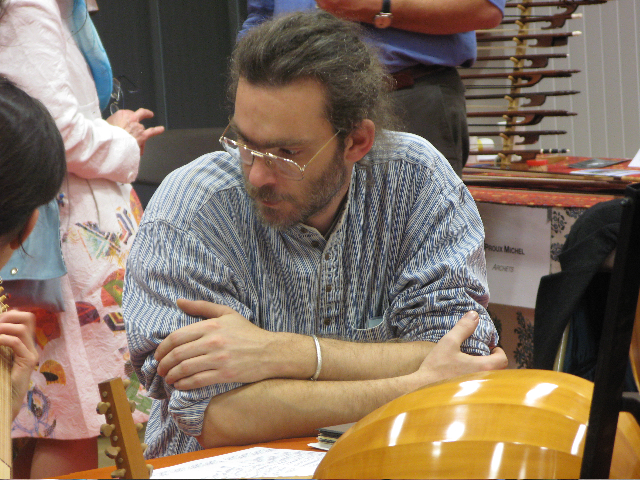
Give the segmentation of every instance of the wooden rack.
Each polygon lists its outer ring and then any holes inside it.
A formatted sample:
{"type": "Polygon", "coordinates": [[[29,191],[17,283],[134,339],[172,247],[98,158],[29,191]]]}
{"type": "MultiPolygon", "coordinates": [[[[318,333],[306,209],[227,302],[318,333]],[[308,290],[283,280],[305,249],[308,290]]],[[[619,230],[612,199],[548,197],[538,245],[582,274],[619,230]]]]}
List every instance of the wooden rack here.
{"type": "MultiPolygon", "coordinates": [[[[562,0],[552,1],[530,0],[508,0],[502,24],[497,29],[477,31],[478,55],[476,67],[458,69],[467,89],[467,114],[471,137],[493,137],[500,139],[498,148],[480,150],[472,145],[471,155],[494,155],[499,165],[507,167],[511,162],[533,160],[543,151],[535,146],[543,135],[565,135],[567,131],[558,129],[530,128],[550,117],[577,115],[569,111],[540,108],[549,97],[580,94],[574,90],[532,91],[531,86],[544,84],[547,79],[567,77],[577,74],[580,70],[550,68],[550,63],[568,56],[567,52],[557,50],[567,46],[570,39],[579,36],[582,32],[568,30],[568,21],[582,16],[575,11],[581,6],[605,3],[609,0],[562,0]],[[558,9],[553,14],[543,15],[539,13],[545,7],[558,9]]],[[[548,153],[566,153],[565,148],[548,153]]]]}

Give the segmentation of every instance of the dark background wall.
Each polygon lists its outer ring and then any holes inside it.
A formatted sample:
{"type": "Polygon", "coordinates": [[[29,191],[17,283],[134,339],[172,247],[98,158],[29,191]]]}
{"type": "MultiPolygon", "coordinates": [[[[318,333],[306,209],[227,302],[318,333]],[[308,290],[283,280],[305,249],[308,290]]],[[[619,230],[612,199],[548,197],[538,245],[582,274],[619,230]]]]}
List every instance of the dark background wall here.
{"type": "Polygon", "coordinates": [[[225,88],[228,59],[239,27],[246,16],[246,0],[98,0],[99,11],[92,16],[111,62],[114,76],[120,78],[124,92],[124,108],[147,107],[156,113],[154,121],[146,122],[150,125],[162,124],[168,129],[184,129],[218,127],[226,125],[228,111],[225,107],[225,88]]]}
{"type": "Polygon", "coordinates": [[[226,100],[226,88],[228,61],[237,33],[246,15],[246,0],[98,0],[99,11],[92,17],[109,57],[114,76],[120,80],[124,94],[123,108],[134,110],[143,106],[155,112],[155,117],[144,122],[146,126],[164,125],[167,131],[147,142],[141,161],[138,179],[132,184],[145,207],[163,178],[173,170],[204,154],[220,148],[218,140],[222,130],[227,124],[230,112],[226,100]]]}

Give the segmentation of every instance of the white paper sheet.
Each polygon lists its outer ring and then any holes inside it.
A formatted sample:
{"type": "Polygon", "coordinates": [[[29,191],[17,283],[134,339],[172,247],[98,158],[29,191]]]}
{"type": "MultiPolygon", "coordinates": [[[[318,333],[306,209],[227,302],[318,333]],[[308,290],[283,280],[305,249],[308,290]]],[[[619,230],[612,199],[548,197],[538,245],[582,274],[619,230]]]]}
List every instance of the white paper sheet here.
{"type": "Polygon", "coordinates": [[[640,168],[640,150],[639,150],[628,166],[631,167],[640,168]]]}
{"type": "Polygon", "coordinates": [[[636,175],[640,174],[639,170],[608,169],[602,168],[600,169],[588,169],[571,171],[570,174],[583,175],[600,176],[619,177],[636,175]]]}
{"type": "Polygon", "coordinates": [[[490,303],[530,308],[534,308],[540,278],[550,272],[551,227],[547,208],[478,203],[478,207],[485,229],[485,253],[487,264],[487,274],[490,291],[490,303]]]}
{"type": "Polygon", "coordinates": [[[154,470],[151,479],[171,478],[180,479],[209,479],[273,477],[311,477],[326,453],[283,449],[278,449],[255,447],[231,453],[154,470]]]}
{"type": "Polygon", "coordinates": [[[314,448],[321,450],[328,451],[331,447],[333,445],[329,445],[325,443],[315,442],[313,443],[309,443],[308,446],[314,448]]]}

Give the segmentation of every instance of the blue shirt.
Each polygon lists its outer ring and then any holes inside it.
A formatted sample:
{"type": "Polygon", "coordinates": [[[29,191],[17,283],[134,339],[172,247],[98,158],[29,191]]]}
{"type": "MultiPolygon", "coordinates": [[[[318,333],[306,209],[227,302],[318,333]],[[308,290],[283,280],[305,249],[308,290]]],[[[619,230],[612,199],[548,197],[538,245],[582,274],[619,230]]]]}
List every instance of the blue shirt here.
{"type": "MultiPolygon", "coordinates": [[[[477,52],[476,35],[475,31],[446,35],[434,35],[411,32],[393,28],[379,29],[369,24],[362,24],[368,36],[379,50],[381,61],[388,69],[392,73],[417,64],[429,65],[458,66],[468,67],[475,61],[477,52]]],[[[248,0],[248,16],[239,35],[241,36],[249,29],[274,16],[291,12],[316,8],[316,0],[248,0]]],[[[488,0],[503,12],[507,0],[488,0]]]]}
{"type": "Polygon", "coordinates": [[[463,350],[476,355],[489,354],[488,344],[497,344],[497,333],[484,307],[488,304],[483,227],[474,200],[444,158],[425,140],[412,134],[394,133],[392,152],[372,151],[354,167],[345,207],[332,233],[327,240],[315,229],[301,224],[279,231],[261,223],[246,192],[239,164],[224,152],[210,153],[171,173],[160,186],[146,210],[127,262],[123,307],[132,363],[154,403],[147,429],[148,457],[156,457],[201,449],[194,436],[201,432],[204,411],[212,396],[237,388],[240,384],[220,384],[188,391],[177,391],[158,375],[153,354],[157,345],[172,331],[200,320],[182,313],[175,305],[176,298],[201,299],[230,306],[258,326],[267,330],[331,336],[352,341],[383,342],[394,338],[437,342],[469,309],[479,311],[481,321],[473,336],[464,343],[463,350]]]}

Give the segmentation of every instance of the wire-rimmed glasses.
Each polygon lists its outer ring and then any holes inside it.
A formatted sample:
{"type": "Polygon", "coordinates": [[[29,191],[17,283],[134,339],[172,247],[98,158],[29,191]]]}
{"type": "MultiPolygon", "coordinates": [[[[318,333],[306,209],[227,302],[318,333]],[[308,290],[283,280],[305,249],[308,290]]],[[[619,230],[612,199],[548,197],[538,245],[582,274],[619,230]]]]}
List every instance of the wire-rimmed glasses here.
{"type": "Polygon", "coordinates": [[[128,94],[134,94],[139,92],[138,87],[125,75],[121,75],[113,78],[113,86],[109,108],[112,115],[116,113],[119,109],[124,109],[124,93],[125,89],[128,94]]]}
{"type": "Polygon", "coordinates": [[[304,166],[301,166],[293,160],[280,156],[254,150],[236,141],[225,136],[231,125],[228,125],[225,129],[219,140],[222,146],[230,155],[243,164],[247,166],[252,166],[256,157],[262,158],[267,166],[272,169],[279,175],[283,177],[299,181],[303,179],[305,170],[311,163],[329,144],[339,133],[339,130],[328,140],[304,166]]]}
{"type": "Polygon", "coordinates": [[[113,78],[113,88],[111,96],[110,112],[113,116],[118,110],[120,110],[123,99],[123,93],[122,88],[120,82],[117,78],[113,78]]]}

